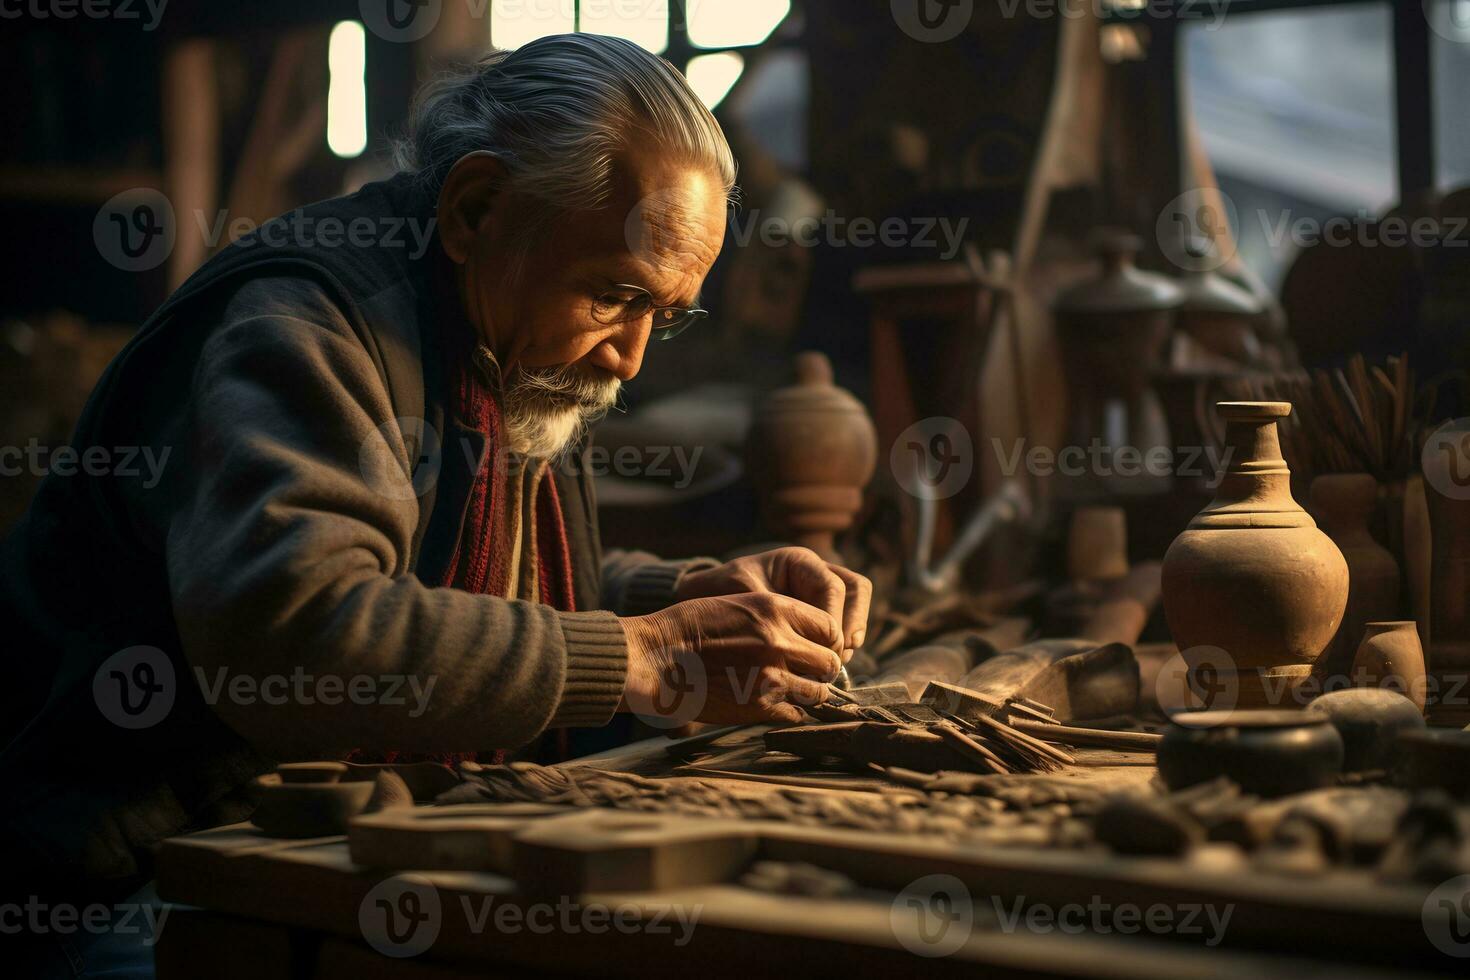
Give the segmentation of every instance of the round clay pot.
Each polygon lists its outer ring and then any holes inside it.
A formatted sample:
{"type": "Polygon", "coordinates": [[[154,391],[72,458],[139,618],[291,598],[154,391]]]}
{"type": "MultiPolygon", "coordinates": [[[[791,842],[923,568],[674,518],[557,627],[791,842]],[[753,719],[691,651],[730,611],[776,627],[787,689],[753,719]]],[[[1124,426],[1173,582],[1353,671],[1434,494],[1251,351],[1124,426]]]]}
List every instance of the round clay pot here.
{"type": "Polygon", "coordinates": [[[1226,776],[1247,792],[1269,798],[1329,786],[1341,770],[1344,751],[1341,738],[1325,716],[1298,711],[1218,711],[1188,712],[1173,716],[1156,752],[1159,772],[1170,789],[1178,789],[1226,776]]]}
{"type": "Polygon", "coordinates": [[[1425,723],[1420,709],[1404,696],[1389,690],[1363,688],[1334,691],[1320,696],[1308,705],[1305,713],[1326,716],[1341,736],[1344,746],[1344,772],[1389,769],[1396,756],[1396,741],[1403,733],[1425,729],[1425,723]]]}
{"type": "Polygon", "coordinates": [[[834,558],[834,535],[848,528],[862,504],[862,493],[877,465],[877,434],[865,407],[850,393],[834,385],[831,364],[824,354],[808,351],[797,356],[797,384],[770,393],[756,408],[745,449],[751,478],[759,496],[765,520],[775,534],[834,558]]]}
{"type": "Polygon", "coordinates": [[[1345,675],[1350,670],[1367,622],[1391,619],[1399,614],[1400,572],[1393,555],[1373,538],[1369,530],[1369,521],[1378,499],[1379,489],[1377,481],[1367,473],[1322,475],[1313,480],[1310,492],[1311,509],[1321,523],[1321,527],[1339,548],[1349,568],[1349,593],[1341,625],[1315,670],[1319,677],[1330,679],[1345,675]]]}
{"type": "Polygon", "coordinates": [[[1424,655],[1416,623],[1412,621],[1368,622],[1352,665],[1350,677],[1355,685],[1382,688],[1402,694],[1412,702],[1422,714],[1426,702],[1427,682],[1424,655]]]}
{"type": "Polygon", "coordinates": [[[1348,568],[1340,551],[1290,495],[1290,472],[1281,454],[1276,422],[1290,413],[1289,402],[1221,402],[1215,407],[1225,422],[1225,445],[1228,462],[1214,499],[1171,544],[1163,563],[1162,583],[1165,614],[1173,637],[1188,663],[1195,648],[1223,651],[1239,670],[1249,670],[1315,663],[1340,625],[1348,593],[1348,568]]]}

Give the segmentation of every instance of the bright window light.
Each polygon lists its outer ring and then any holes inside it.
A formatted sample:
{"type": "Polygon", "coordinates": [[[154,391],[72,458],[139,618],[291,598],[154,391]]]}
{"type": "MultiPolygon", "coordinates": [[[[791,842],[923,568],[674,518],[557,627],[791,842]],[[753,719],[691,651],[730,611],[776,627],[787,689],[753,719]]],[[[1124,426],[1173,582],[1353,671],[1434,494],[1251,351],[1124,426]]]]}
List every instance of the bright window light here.
{"type": "Polygon", "coordinates": [[[330,149],[339,157],[349,158],[361,155],[367,146],[366,90],[365,79],[365,30],[358,21],[343,21],[335,25],[329,37],[329,81],[327,127],[327,140],[330,149]]]}
{"type": "Polygon", "coordinates": [[[700,47],[733,47],[757,45],[765,41],[787,16],[791,8],[790,0],[688,0],[687,12],[688,36],[693,44],[700,47]]]}
{"type": "Polygon", "coordinates": [[[500,49],[514,49],[542,37],[573,32],[576,28],[575,0],[493,0],[490,16],[490,39],[493,46],[500,49]]]}
{"type": "Polygon", "coordinates": [[[686,75],[691,87],[711,111],[723,100],[740,77],[744,68],[744,58],[736,52],[721,52],[693,57],[687,65],[686,75]]]}
{"type": "Polygon", "coordinates": [[[626,38],[656,55],[664,52],[668,45],[669,0],[580,0],[580,16],[578,28],[582,32],[626,38]]]}

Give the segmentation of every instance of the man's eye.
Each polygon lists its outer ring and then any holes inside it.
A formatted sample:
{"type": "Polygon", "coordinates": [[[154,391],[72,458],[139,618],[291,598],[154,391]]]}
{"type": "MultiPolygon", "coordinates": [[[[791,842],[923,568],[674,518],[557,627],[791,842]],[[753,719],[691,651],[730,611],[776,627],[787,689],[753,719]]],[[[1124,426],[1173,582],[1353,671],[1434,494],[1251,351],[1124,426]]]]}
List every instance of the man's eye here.
{"type": "Polygon", "coordinates": [[[614,319],[618,320],[638,318],[646,314],[650,306],[649,298],[642,294],[613,293],[602,294],[594,302],[594,313],[600,321],[614,319]]]}

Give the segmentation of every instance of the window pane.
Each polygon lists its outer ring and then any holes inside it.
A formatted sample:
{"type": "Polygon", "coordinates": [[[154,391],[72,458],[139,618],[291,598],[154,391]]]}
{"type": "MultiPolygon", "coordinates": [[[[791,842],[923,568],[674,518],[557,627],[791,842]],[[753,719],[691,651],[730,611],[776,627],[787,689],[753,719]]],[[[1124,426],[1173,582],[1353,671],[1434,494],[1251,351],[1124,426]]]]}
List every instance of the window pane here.
{"type": "Polygon", "coordinates": [[[1387,4],[1371,4],[1235,15],[1216,25],[1193,23],[1184,30],[1188,93],[1201,136],[1224,191],[1235,208],[1241,258],[1272,287],[1277,285],[1295,250],[1280,233],[1281,222],[1379,212],[1398,197],[1390,13],[1387,4]]]}
{"type": "Polygon", "coordinates": [[[668,47],[669,0],[581,0],[580,8],[579,29],[585,32],[625,38],[656,54],[662,53],[668,47]]]}
{"type": "Polygon", "coordinates": [[[349,158],[358,156],[366,149],[367,141],[365,70],[365,33],[362,24],[356,21],[343,21],[334,26],[329,38],[329,78],[327,128],[328,145],[337,156],[349,158]]]}
{"type": "Polygon", "coordinates": [[[1448,190],[1470,182],[1470,0],[1436,0],[1427,8],[1433,33],[1431,54],[1436,132],[1437,183],[1440,188],[1448,190]]]}
{"type": "Polygon", "coordinates": [[[691,87],[711,111],[721,102],[738,80],[744,69],[744,59],[740,54],[733,52],[722,52],[713,54],[696,56],[688,63],[686,75],[691,87]]]}
{"type": "Polygon", "coordinates": [[[730,47],[755,45],[763,42],[788,15],[791,8],[790,0],[688,0],[687,11],[688,36],[694,45],[702,47],[730,47]]]}
{"type": "Polygon", "coordinates": [[[491,44],[497,48],[514,49],[539,38],[555,34],[570,33],[575,30],[575,0],[493,0],[490,19],[491,44]]]}

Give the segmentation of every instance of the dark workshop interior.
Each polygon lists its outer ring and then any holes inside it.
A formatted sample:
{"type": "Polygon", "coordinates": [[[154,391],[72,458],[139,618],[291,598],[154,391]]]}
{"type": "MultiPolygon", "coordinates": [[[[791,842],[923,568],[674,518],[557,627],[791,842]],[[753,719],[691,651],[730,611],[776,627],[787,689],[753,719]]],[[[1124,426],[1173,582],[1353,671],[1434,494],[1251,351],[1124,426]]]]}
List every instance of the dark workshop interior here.
{"type": "Polygon", "coordinates": [[[0,0],[0,532],[0,973],[20,978],[426,980],[497,976],[1364,977],[1465,974],[1470,924],[1470,0],[0,0]]]}

